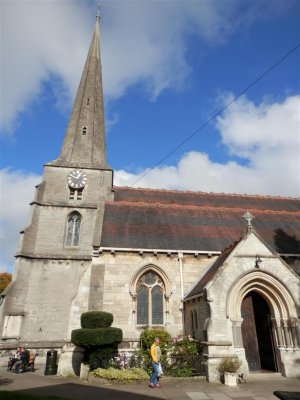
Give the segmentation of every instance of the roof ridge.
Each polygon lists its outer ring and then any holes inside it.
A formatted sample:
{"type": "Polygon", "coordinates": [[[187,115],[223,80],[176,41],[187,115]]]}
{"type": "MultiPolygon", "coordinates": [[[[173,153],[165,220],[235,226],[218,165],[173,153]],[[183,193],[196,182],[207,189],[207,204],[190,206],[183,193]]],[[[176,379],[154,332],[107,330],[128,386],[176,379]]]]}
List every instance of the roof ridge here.
{"type": "MultiPolygon", "coordinates": [[[[195,209],[208,210],[229,211],[233,212],[236,211],[241,211],[241,213],[245,212],[246,208],[236,207],[210,206],[204,205],[206,206],[200,205],[183,204],[163,203],[153,203],[143,202],[121,201],[106,201],[106,204],[117,206],[145,207],[153,208],[157,208],[158,206],[162,208],[185,209],[195,209]]],[[[300,211],[275,210],[266,209],[264,210],[253,208],[247,207],[247,211],[255,213],[282,214],[289,214],[291,215],[300,214],[300,211]]]]}
{"type": "Polygon", "coordinates": [[[147,192],[154,191],[152,192],[178,193],[200,194],[218,196],[225,196],[223,195],[234,197],[245,197],[265,199],[284,200],[299,200],[300,202],[300,197],[277,196],[268,195],[250,194],[229,193],[221,192],[209,192],[197,191],[187,190],[183,191],[174,189],[164,189],[144,188],[140,187],[134,188],[127,186],[114,186],[114,189],[119,190],[119,189],[123,190],[127,190],[136,191],[141,190],[147,192]]]}

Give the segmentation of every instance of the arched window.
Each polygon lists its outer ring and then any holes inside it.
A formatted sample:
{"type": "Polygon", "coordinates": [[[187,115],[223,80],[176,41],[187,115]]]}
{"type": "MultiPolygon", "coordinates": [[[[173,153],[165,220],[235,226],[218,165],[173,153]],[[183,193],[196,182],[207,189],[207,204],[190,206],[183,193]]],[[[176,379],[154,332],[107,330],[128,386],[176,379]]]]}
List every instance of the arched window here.
{"type": "Polygon", "coordinates": [[[74,212],[69,215],[69,216],[67,220],[67,231],[66,242],[66,246],[78,246],[79,244],[80,231],[81,221],[81,216],[78,212],[74,212]]]}
{"type": "Polygon", "coordinates": [[[137,287],[136,291],[137,297],[137,325],[146,325],[150,326],[157,325],[164,325],[164,294],[165,290],[163,282],[159,275],[152,271],[148,271],[143,275],[141,276],[137,283],[137,287]]]}

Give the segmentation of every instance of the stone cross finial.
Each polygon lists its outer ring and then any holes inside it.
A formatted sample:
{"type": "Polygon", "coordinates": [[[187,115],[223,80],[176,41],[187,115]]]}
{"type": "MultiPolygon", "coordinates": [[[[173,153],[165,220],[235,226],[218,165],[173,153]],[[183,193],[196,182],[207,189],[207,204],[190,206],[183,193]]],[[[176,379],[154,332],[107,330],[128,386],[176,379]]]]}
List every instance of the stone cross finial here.
{"type": "Polygon", "coordinates": [[[248,229],[252,229],[252,225],[251,222],[255,217],[247,210],[247,211],[243,216],[243,217],[247,222],[248,226],[247,224],[248,229]]]}

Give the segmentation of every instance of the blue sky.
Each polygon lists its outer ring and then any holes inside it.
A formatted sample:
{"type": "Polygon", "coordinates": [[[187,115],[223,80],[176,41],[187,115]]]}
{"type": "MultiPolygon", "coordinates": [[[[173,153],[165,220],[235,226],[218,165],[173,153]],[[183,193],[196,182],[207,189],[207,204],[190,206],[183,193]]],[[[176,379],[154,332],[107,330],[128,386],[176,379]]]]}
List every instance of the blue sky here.
{"type": "MultiPolygon", "coordinates": [[[[242,90],[291,49],[300,42],[299,24],[300,2],[291,0],[166,1],[102,1],[101,12],[101,48],[105,97],[108,163],[115,169],[115,184],[130,185],[242,90]]],[[[58,156],[94,27],[96,2],[88,1],[5,1],[1,2],[1,58],[3,62],[1,73],[1,209],[1,242],[3,258],[0,262],[0,269],[10,269],[18,238],[18,232],[26,222],[35,184],[41,180],[44,163],[58,156]]],[[[191,190],[289,196],[299,196],[299,139],[300,48],[257,84],[213,122],[145,177],[139,180],[137,186],[191,190]]]]}

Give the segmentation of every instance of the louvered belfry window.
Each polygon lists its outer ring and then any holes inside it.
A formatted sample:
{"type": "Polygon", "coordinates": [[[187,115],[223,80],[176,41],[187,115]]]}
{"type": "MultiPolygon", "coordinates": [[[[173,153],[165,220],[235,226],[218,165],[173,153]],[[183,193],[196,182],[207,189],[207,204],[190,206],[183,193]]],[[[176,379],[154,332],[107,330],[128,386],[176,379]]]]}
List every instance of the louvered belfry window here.
{"type": "Polygon", "coordinates": [[[153,271],[148,271],[137,281],[137,324],[150,326],[157,325],[163,325],[164,321],[164,316],[163,312],[164,306],[163,302],[164,296],[164,287],[162,279],[153,271]]]}
{"type": "Polygon", "coordinates": [[[73,213],[69,215],[67,222],[67,230],[66,245],[69,246],[78,246],[79,244],[80,232],[81,220],[81,216],[78,212],[73,212],[73,213]]]}

